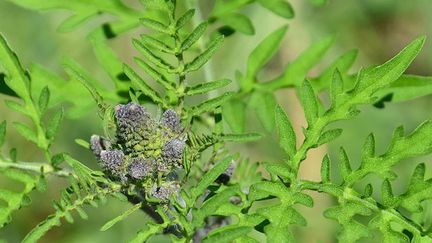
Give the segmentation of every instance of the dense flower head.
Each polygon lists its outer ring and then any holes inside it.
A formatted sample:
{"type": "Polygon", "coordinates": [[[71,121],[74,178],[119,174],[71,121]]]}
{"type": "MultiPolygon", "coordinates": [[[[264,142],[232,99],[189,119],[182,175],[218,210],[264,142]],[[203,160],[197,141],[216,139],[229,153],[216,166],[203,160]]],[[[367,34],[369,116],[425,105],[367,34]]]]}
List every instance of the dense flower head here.
{"type": "Polygon", "coordinates": [[[160,120],[153,119],[145,107],[132,102],[125,105],[118,105],[115,107],[116,131],[115,138],[112,142],[97,135],[93,135],[90,140],[90,148],[96,156],[100,163],[102,168],[115,180],[119,180],[123,183],[131,183],[141,187],[149,194],[165,202],[178,186],[174,180],[172,174],[182,167],[183,154],[185,146],[186,137],[181,126],[180,119],[174,110],[169,109],[164,112],[160,120]],[[161,184],[169,183],[165,185],[161,184]]]}

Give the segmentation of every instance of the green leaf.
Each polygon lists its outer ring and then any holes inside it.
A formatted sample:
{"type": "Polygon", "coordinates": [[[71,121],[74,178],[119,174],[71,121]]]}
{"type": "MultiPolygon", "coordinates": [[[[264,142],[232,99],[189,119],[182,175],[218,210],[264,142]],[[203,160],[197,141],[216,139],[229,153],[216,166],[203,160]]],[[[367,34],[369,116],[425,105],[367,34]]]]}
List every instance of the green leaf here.
{"type": "Polygon", "coordinates": [[[215,233],[210,233],[207,237],[203,239],[202,243],[217,243],[232,242],[236,239],[241,237],[252,231],[252,227],[243,226],[235,227],[224,226],[226,227],[223,227],[215,233]]]}
{"type": "Polygon", "coordinates": [[[432,94],[432,77],[428,77],[413,75],[403,75],[400,77],[388,87],[381,90],[376,93],[376,96],[380,97],[384,97],[389,94],[393,95],[391,96],[391,102],[400,102],[413,99],[427,95],[432,94]]]}
{"type": "Polygon", "coordinates": [[[64,116],[64,109],[62,108],[58,110],[50,120],[47,126],[46,131],[46,137],[50,140],[52,141],[57,133],[64,116]]]}
{"type": "Polygon", "coordinates": [[[343,130],[341,129],[332,129],[327,131],[326,131],[321,134],[318,141],[316,145],[317,147],[330,142],[338,137],[342,134],[343,130]]]}
{"type": "Polygon", "coordinates": [[[5,103],[8,107],[9,108],[15,111],[19,112],[23,114],[28,115],[28,110],[24,107],[26,106],[24,106],[19,103],[12,100],[5,100],[5,103]]]}
{"type": "Polygon", "coordinates": [[[314,126],[314,124],[318,117],[318,102],[314,91],[309,81],[305,80],[303,84],[299,90],[299,97],[302,105],[304,109],[306,120],[308,124],[308,128],[310,128],[314,126]]]}
{"type": "Polygon", "coordinates": [[[181,28],[188,22],[191,20],[195,13],[195,9],[189,9],[180,17],[178,19],[176,23],[176,28],[177,30],[181,28]]]}
{"type": "Polygon", "coordinates": [[[156,20],[148,18],[141,18],[140,21],[141,24],[147,27],[156,31],[171,35],[173,30],[164,24],[156,20]]]}
{"type": "Polygon", "coordinates": [[[388,208],[392,208],[395,207],[398,202],[398,199],[394,196],[391,184],[389,180],[387,179],[386,178],[383,182],[382,187],[382,202],[384,206],[388,208]]]}
{"type": "Polygon", "coordinates": [[[352,171],[350,161],[346,152],[344,148],[342,147],[340,147],[339,154],[339,167],[340,173],[343,179],[346,180],[346,178],[350,175],[352,171]]]}
{"type": "Polygon", "coordinates": [[[265,85],[273,90],[278,89],[285,87],[292,86],[300,86],[306,77],[309,70],[319,62],[330,47],[334,41],[334,37],[329,37],[313,44],[299,55],[296,59],[287,65],[283,74],[274,80],[265,85]]]}
{"type": "Polygon", "coordinates": [[[135,39],[134,38],[132,42],[134,46],[147,60],[157,66],[165,70],[170,70],[174,68],[168,63],[160,57],[157,55],[156,55],[139,41],[140,40],[135,39]]]}
{"type": "Polygon", "coordinates": [[[39,97],[38,104],[39,110],[41,114],[43,114],[48,106],[50,96],[50,92],[47,85],[42,90],[39,97]]]}
{"type": "Polygon", "coordinates": [[[9,87],[19,96],[23,98],[26,102],[31,100],[30,93],[30,81],[28,75],[24,69],[21,65],[15,53],[11,49],[8,45],[7,42],[1,34],[0,37],[0,61],[1,59],[0,65],[5,69],[6,73],[5,81],[8,87],[9,87]]]}
{"type": "Polygon", "coordinates": [[[172,48],[163,42],[149,35],[143,34],[145,35],[141,35],[141,39],[142,43],[146,45],[146,46],[150,46],[158,51],[164,52],[167,53],[174,53],[173,48],[172,48]]]}
{"type": "Polygon", "coordinates": [[[284,110],[279,106],[278,105],[275,111],[275,118],[276,126],[279,136],[279,144],[283,150],[287,153],[290,158],[293,158],[297,150],[296,147],[296,136],[291,124],[284,110]]]}
{"type": "Polygon", "coordinates": [[[427,200],[432,198],[432,179],[425,180],[425,173],[426,169],[424,163],[419,163],[416,167],[412,175],[407,189],[405,193],[400,196],[401,200],[401,204],[400,205],[412,213],[416,213],[423,212],[423,207],[422,203],[427,200]]]}
{"type": "Polygon", "coordinates": [[[181,44],[180,51],[183,52],[190,48],[193,44],[197,42],[205,32],[207,28],[208,25],[207,22],[202,22],[204,23],[201,23],[189,34],[181,44]]]}
{"type": "Polygon", "coordinates": [[[355,60],[357,56],[358,52],[357,50],[352,50],[345,53],[339,57],[322,72],[318,77],[313,79],[313,82],[311,82],[315,90],[320,91],[329,87],[331,83],[335,71],[338,70],[341,75],[346,74],[351,67],[355,60]]]}
{"type": "Polygon", "coordinates": [[[263,92],[255,91],[257,92],[253,92],[249,101],[249,105],[253,108],[256,113],[257,116],[263,126],[266,130],[266,131],[271,132],[273,129],[275,122],[275,108],[277,104],[276,100],[273,94],[269,92],[263,92]]]}
{"type": "Polygon", "coordinates": [[[235,30],[247,35],[253,35],[255,34],[255,30],[253,25],[250,19],[246,16],[242,14],[236,13],[230,13],[232,14],[225,15],[220,18],[220,21],[226,25],[229,26],[235,30]]]}
{"type": "Polygon", "coordinates": [[[83,148],[90,149],[90,145],[88,141],[81,139],[75,139],[74,142],[79,145],[83,147],[83,148]]]}
{"type": "Polygon", "coordinates": [[[247,65],[247,69],[245,77],[241,81],[241,85],[242,89],[247,90],[251,90],[252,86],[256,81],[256,76],[257,74],[276,52],[287,30],[288,26],[284,26],[279,28],[273,32],[269,35],[262,41],[259,44],[251,53],[248,58],[247,65]]]}
{"type": "Polygon", "coordinates": [[[320,175],[321,173],[321,180],[323,183],[327,183],[331,181],[331,163],[330,159],[328,155],[325,155],[322,161],[320,175]]]}
{"type": "Polygon", "coordinates": [[[165,75],[149,65],[146,62],[139,58],[134,58],[135,62],[149,75],[157,82],[161,85],[167,90],[174,90],[173,86],[170,83],[165,75]]]}
{"type": "Polygon", "coordinates": [[[232,98],[222,106],[222,110],[223,120],[227,123],[233,133],[243,133],[245,129],[246,111],[245,113],[246,105],[242,100],[234,98],[232,98]]]}
{"type": "Polygon", "coordinates": [[[13,125],[14,127],[20,134],[22,136],[28,140],[36,144],[38,143],[38,139],[36,133],[26,125],[22,123],[18,122],[14,122],[13,125]]]}
{"type": "Polygon", "coordinates": [[[225,171],[226,171],[233,160],[234,159],[230,156],[231,157],[227,157],[220,161],[216,163],[214,167],[212,168],[200,178],[200,180],[197,185],[191,188],[190,192],[192,200],[192,202],[195,202],[197,198],[205,192],[208,186],[209,186],[225,171]]]}
{"type": "Polygon", "coordinates": [[[339,105],[338,103],[339,99],[339,95],[343,93],[344,89],[344,85],[343,81],[342,76],[338,69],[336,69],[333,75],[332,80],[330,91],[331,106],[333,107],[337,107],[339,105]]]}
{"type": "Polygon", "coordinates": [[[358,94],[361,93],[361,102],[366,102],[370,100],[370,96],[374,93],[381,88],[385,87],[398,79],[402,74],[408,67],[417,55],[421,49],[425,41],[425,37],[420,37],[412,42],[393,58],[385,63],[379,66],[369,69],[365,70],[363,74],[359,77],[357,82],[354,88],[351,92],[354,94],[358,94]]]}
{"type": "Polygon", "coordinates": [[[216,51],[222,44],[224,37],[222,36],[218,36],[212,41],[211,42],[205,51],[198,56],[194,58],[191,62],[186,64],[184,72],[186,73],[198,70],[200,68],[211,58],[216,51]]]}
{"type": "Polygon", "coordinates": [[[102,231],[106,231],[107,230],[113,226],[117,223],[123,220],[135,211],[140,209],[142,205],[142,203],[138,203],[124,212],[120,215],[104,224],[101,228],[100,230],[102,231]]]}
{"type": "Polygon", "coordinates": [[[223,134],[220,138],[224,141],[239,142],[250,142],[260,140],[262,137],[262,135],[257,133],[248,133],[244,134],[223,134]]]}
{"type": "Polygon", "coordinates": [[[294,17],[294,11],[290,3],[289,3],[285,0],[258,0],[259,5],[260,4],[274,13],[280,16],[285,18],[290,19],[294,17]]]}
{"type": "Polygon", "coordinates": [[[402,127],[396,129],[389,147],[385,153],[381,155],[374,155],[375,142],[373,136],[369,136],[362,151],[367,154],[362,155],[362,162],[360,168],[352,173],[346,180],[347,185],[351,185],[362,178],[371,173],[376,174],[384,178],[394,179],[395,174],[391,172],[391,168],[405,159],[425,155],[432,153],[432,137],[429,135],[432,134],[432,121],[429,120],[423,123],[414,130],[411,134],[404,136],[404,132],[402,127]]]}
{"type": "Polygon", "coordinates": [[[140,230],[134,238],[128,241],[130,243],[140,243],[144,242],[148,239],[153,235],[157,233],[162,231],[166,226],[162,224],[156,224],[151,222],[147,224],[148,228],[146,229],[140,230]]]}
{"type": "Polygon", "coordinates": [[[324,213],[325,218],[333,219],[339,222],[342,226],[341,230],[337,237],[340,242],[356,242],[363,238],[372,236],[370,230],[364,225],[356,221],[353,217],[356,215],[360,215],[367,216],[372,213],[370,209],[359,203],[353,202],[348,202],[342,201],[341,205],[327,209],[324,213]]]}
{"type": "Polygon", "coordinates": [[[211,111],[217,107],[222,105],[223,104],[233,95],[233,92],[227,92],[222,95],[212,99],[206,101],[196,106],[190,108],[190,115],[191,117],[196,116],[198,116],[203,113],[211,111]]]}
{"type": "Polygon", "coordinates": [[[151,98],[154,102],[158,104],[163,103],[163,102],[159,94],[147,84],[148,83],[139,76],[139,75],[134,72],[132,68],[125,64],[124,67],[124,71],[127,76],[131,79],[132,84],[133,84],[145,95],[151,98]]]}
{"type": "Polygon", "coordinates": [[[6,133],[7,124],[6,121],[3,121],[0,125],[0,147],[2,147],[4,145],[6,133]]]}
{"type": "Polygon", "coordinates": [[[231,80],[227,79],[220,79],[222,80],[217,80],[208,82],[204,82],[191,87],[186,87],[185,93],[189,96],[194,95],[207,93],[214,90],[221,88],[231,83],[231,80]]]}

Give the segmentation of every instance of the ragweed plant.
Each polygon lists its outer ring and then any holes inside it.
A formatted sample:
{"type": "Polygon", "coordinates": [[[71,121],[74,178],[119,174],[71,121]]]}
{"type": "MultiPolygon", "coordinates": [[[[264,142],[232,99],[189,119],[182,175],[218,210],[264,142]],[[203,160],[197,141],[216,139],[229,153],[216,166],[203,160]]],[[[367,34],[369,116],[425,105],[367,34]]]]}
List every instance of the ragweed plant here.
{"type": "MultiPolygon", "coordinates": [[[[63,219],[70,223],[74,222],[73,212],[87,220],[87,205],[98,206],[116,199],[131,203],[131,208],[100,227],[104,232],[131,214],[139,210],[151,217],[142,221],[142,230],[130,236],[130,242],[144,242],[162,234],[173,242],[257,242],[264,239],[268,242],[293,242],[296,238],[293,225],[306,226],[308,220],[298,210],[299,205],[314,207],[314,200],[307,191],[321,192],[336,198],[335,204],[324,212],[324,217],[337,221],[342,226],[337,238],[342,242],[355,242],[380,234],[383,242],[431,242],[432,234],[423,206],[431,199],[432,181],[425,178],[425,164],[421,163],[416,168],[406,191],[398,196],[393,193],[392,182],[397,176],[391,168],[407,159],[432,153],[432,123],[426,120],[407,136],[402,127],[396,129],[388,149],[380,155],[375,152],[375,139],[373,134],[367,137],[361,152],[360,167],[354,168],[344,148],[340,149],[338,172],[341,181],[331,174],[333,164],[327,155],[321,160],[321,181],[304,180],[298,173],[310,150],[329,143],[344,133],[341,128],[327,128],[336,121],[352,119],[360,112],[358,108],[363,105],[381,106],[384,101],[396,101],[426,95],[422,89],[430,78],[403,74],[423,46],[425,37],[415,39],[393,58],[381,65],[362,69],[354,74],[347,73],[357,56],[354,50],[342,55],[316,76],[308,76],[310,69],[321,60],[334,41],[333,36],[322,40],[307,49],[272,80],[262,81],[259,73],[276,52],[287,30],[284,25],[263,39],[249,55],[244,73],[236,72],[237,89],[227,92],[227,86],[232,82],[227,79],[192,82],[192,72],[204,72],[209,79],[209,61],[223,44],[223,40],[237,31],[246,34],[255,33],[250,20],[239,9],[254,2],[285,18],[294,17],[291,5],[283,0],[261,1],[217,1],[205,19],[195,1],[143,0],[144,10],[133,9],[118,1],[51,1],[21,0],[12,2],[33,9],[59,8],[71,10],[75,14],[60,25],[60,31],[72,31],[89,19],[105,14],[112,14],[118,19],[101,24],[90,33],[89,38],[99,62],[114,84],[114,90],[107,89],[73,59],[65,59],[63,66],[70,79],[66,80],[37,65],[25,70],[4,38],[0,38],[0,65],[4,82],[1,91],[10,97],[5,102],[9,108],[30,118],[31,125],[14,121],[13,126],[19,134],[40,148],[46,160],[41,163],[19,161],[16,150],[12,149],[9,154],[0,156],[0,169],[3,176],[25,185],[19,192],[5,188],[0,191],[0,226],[10,224],[13,212],[31,203],[30,194],[35,189],[43,193],[48,185],[46,176],[64,177],[70,183],[60,194],[60,199],[54,202],[54,212],[36,226],[23,238],[23,242],[37,242],[53,227],[62,225],[63,219]],[[90,108],[96,106],[104,133],[76,141],[94,154],[94,161],[83,163],[67,151],[55,154],[52,150],[53,142],[63,119],[80,119],[90,108]],[[227,142],[250,142],[272,134],[273,129],[277,131],[280,146],[286,156],[280,163],[249,162],[248,155],[235,153],[227,146],[227,142]],[[308,126],[303,129],[304,139],[300,142],[286,113],[276,102],[274,91],[288,88],[296,89],[308,126]],[[145,28],[145,34],[133,39],[132,44],[139,54],[133,65],[122,62],[108,45],[106,41],[139,26],[145,28]],[[265,131],[262,135],[247,130],[245,124],[247,110],[253,110],[265,131]],[[356,185],[369,179],[370,174],[382,178],[381,198],[376,198],[370,183],[361,192],[356,185]],[[329,104],[324,104],[318,92],[329,93],[329,104]],[[95,171],[84,164],[97,163],[100,169],[95,171]]],[[[0,124],[0,145],[4,145],[7,123],[0,124]]]]}

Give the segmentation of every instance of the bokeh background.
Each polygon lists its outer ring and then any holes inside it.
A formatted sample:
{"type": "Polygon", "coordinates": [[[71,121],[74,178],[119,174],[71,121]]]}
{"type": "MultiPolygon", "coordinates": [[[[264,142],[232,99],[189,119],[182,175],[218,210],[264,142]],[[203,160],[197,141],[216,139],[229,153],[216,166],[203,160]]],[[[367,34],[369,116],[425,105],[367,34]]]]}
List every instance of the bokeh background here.
{"type": "MultiPolygon", "coordinates": [[[[278,73],[303,50],[313,42],[331,35],[336,37],[334,44],[322,63],[312,70],[312,74],[318,72],[340,54],[351,49],[359,49],[359,55],[351,71],[356,72],[360,67],[379,64],[387,60],[412,40],[421,35],[429,36],[424,48],[407,72],[432,77],[432,17],[430,13],[432,2],[428,0],[362,0],[358,1],[330,0],[325,5],[319,6],[304,0],[290,0],[296,12],[295,19],[287,21],[253,4],[241,11],[251,17],[257,33],[253,36],[238,34],[228,37],[222,50],[216,54],[211,67],[214,78],[233,78],[236,70],[245,71],[247,56],[260,40],[277,28],[285,24],[290,26],[278,53],[261,75],[271,77],[278,73]]],[[[35,12],[18,7],[11,1],[0,0],[0,32],[5,36],[24,64],[38,63],[65,77],[60,62],[65,56],[74,58],[91,73],[102,81],[107,79],[98,63],[85,36],[98,24],[90,23],[76,31],[68,33],[60,33],[55,30],[61,21],[71,14],[66,11],[35,12]]],[[[302,169],[302,178],[317,179],[321,159],[326,152],[336,159],[339,147],[344,145],[355,166],[359,162],[361,145],[368,134],[372,132],[376,135],[377,152],[383,152],[388,144],[393,130],[400,125],[404,125],[407,131],[411,131],[424,120],[432,118],[431,108],[432,96],[429,95],[415,100],[397,103],[388,103],[383,110],[370,106],[361,108],[362,113],[353,120],[340,122],[333,125],[344,128],[344,134],[327,147],[311,151],[302,169]]],[[[129,204],[111,200],[99,209],[88,209],[89,221],[77,219],[74,224],[64,223],[62,227],[51,230],[42,242],[124,242],[142,228],[147,218],[143,213],[135,213],[105,233],[98,230],[106,222],[128,208],[129,204]]],[[[12,223],[0,231],[0,238],[10,242],[18,242],[32,228],[53,211],[51,202],[59,197],[59,191],[67,184],[62,179],[51,178],[46,194],[32,193],[33,203],[14,214],[12,223]]],[[[68,120],[61,126],[61,133],[53,149],[58,152],[66,151],[93,168],[97,168],[96,162],[91,153],[74,142],[76,138],[88,139],[94,133],[102,134],[102,124],[94,111],[79,120],[68,120]]],[[[308,221],[308,228],[294,228],[300,242],[334,242],[338,227],[335,222],[325,219],[322,215],[323,210],[333,203],[332,198],[314,193],[315,209],[301,209],[308,221]]],[[[264,161],[281,162],[284,158],[274,135],[269,134],[262,141],[241,146],[232,146],[233,151],[240,151],[243,157],[248,157],[253,161],[264,161]]],[[[26,141],[12,129],[8,129],[4,154],[12,147],[18,148],[18,159],[22,161],[38,161],[43,159],[36,147],[26,141]]],[[[305,126],[302,110],[293,91],[284,90],[277,93],[278,101],[288,112],[300,137],[301,126],[305,126]]],[[[424,161],[427,166],[427,177],[432,176],[432,161],[430,156],[410,161],[405,161],[394,168],[399,176],[395,182],[395,194],[403,192],[415,165],[424,161]]],[[[129,38],[141,32],[138,30],[109,42],[121,59],[129,62],[134,53],[129,38]]],[[[23,119],[11,111],[0,101],[0,119],[10,121],[23,119]]],[[[248,126],[249,130],[263,131],[251,112],[248,126]]],[[[204,14],[211,6],[214,1],[200,0],[204,14]]],[[[372,177],[375,187],[379,188],[381,181],[372,177]]],[[[0,94],[0,99],[5,100],[6,96],[0,94]]],[[[432,211],[432,206],[426,206],[427,210],[432,211]]],[[[107,87],[113,84],[106,82],[107,87]]]]}

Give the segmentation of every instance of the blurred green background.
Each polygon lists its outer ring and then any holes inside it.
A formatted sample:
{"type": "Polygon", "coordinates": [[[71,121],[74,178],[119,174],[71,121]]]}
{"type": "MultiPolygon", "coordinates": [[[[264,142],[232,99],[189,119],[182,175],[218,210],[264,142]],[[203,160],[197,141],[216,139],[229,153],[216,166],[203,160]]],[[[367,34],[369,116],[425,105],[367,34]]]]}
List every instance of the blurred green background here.
{"type": "MultiPolygon", "coordinates": [[[[323,6],[316,6],[305,0],[291,0],[297,16],[288,22],[253,4],[241,10],[252,18],[257,33],[253,36],[237,34],[227,39],[222,50],[218,52],[212,63],[213,78],[234,78],[235,70],[245,70],[247,56],[259,41],[281,25],[289,23],[289,29],[279,52],[266,68],[262,75],[272,77],[281,71],[285,64],[291,61],[312,42],[334,34],[337,40],[323,62],[327,64],[340,54],[351,49],[359,49],[359,55],[352,71],[357,71],[359,67],[383,63],[398,52],[405,45],[418,36],[425,35],[429,37],[423,50],[406,73],[432,76],[432,17],[430,13],[432,2],[428,0],[363,0],[359,1],[331,0],[323,6]]],[[[62,19],[70,15],[67,11],[34,12],[16,6],[8,1],[0,0],[0,31],[7,39],[26,67],[31,63],[38,63],[65,77],[60,64],[63,56],[73,57],[92,74],[101,80],[108,80],[92,52],[86,36],[98,23],[91,22],[73,33],[58,33],[56,29],[62,19]]],[[[340,122],[333,125],[344,128],[344,134],[328,147],[312,151],[302,169],[303,178],[317,179],[321,159],[327,151],[335,161],[339,147],[343,145],[354,163],[358,165],[361,145],[368,134],[372,132],[376,134],[377,152],[384,151],[390,139],[392,131],[399,125],[404,125],[408,133],[424,120],[432,118],[431,110],[432,96],[427,96],[416,100],[386,105],[385,109],[362,107],[362,113],[353,120],[340,122]]],[[[142,213],[136,213],[106,232],[100,232],[99,228],[106,222],[128,208],[128,204],[110,200],[108,204],[98,209],[89,209],[89,220],[85,221],[76,218],[75,224],[66,224],[49,232],[42,242],[124,242],[143,227],[147,217],[142,213]]],[[[59,192],[66,184],[64,180],[52,178],[46,194],[32,193],[33,203],[14,214],[12,223],[0,231],[0,237],[10,242],[17,242],[40,221],[53,212],[51,201],[59,197],[59,192]]],[[[93,134],[102,134],[102,126],[98,117],[93,112],[78,120],[68,120],[62,126],[54,151],[66,151],[93,168],[97,168],[95,160],[90,152],[73,142],[75,138],[87,139],[93,134]]],[[[299,242],[335,242],[337,224],[321,216],[323,210],[331,204],[333,199],[314,193],[315,209],[302,209],[309,224],[307,228],[296,228],[299,242]]],[[[279,162],[283,160],[283,153],[279,150],[274,136],[270,135],[260,142],[232,147],[233,151],[241,151],[242,157],[249,157],[253,161],[268,161],[279,162]]],[[[36,148],[21,137],[12,129],[8,129],[7,142],[3,152],[7,152],[12,147],[18,148],[18,159],[22,161],[38,161],[44,159],[36,148]]],[[[284,90],[277,93],[278,101],[287,111],[299,135],[305,123],[302,110],[292,90],[284,90]]],[[[431,157],[402,162],[395,170],[399,176],[396,182],[395,193],[402,193],[415,165],[424,161],[427,166],[427,177],[432,176],[431,157]]],[[[130,37],[140,33],[140,29],[109,42],[123,60],[129,62],[134,53],[130,44],[130,37]]],[[[1,120],[12,121],[22,119],[19,115],[12,113],[0,102],[1,120]]],[[[248,130],[264,131],[250,112],[248,130]]],[[[201,0],[201,5],[204,11],[211,7],[213,1],[201,0]]],[[[318,65],[311,74],[319,72],[326,65],[318,65]]],[[[379,188],[380,180],[374,180],[374,186],[379,188]]],[[[107,87],[113,84],[106,82],[107,87]]]]}

